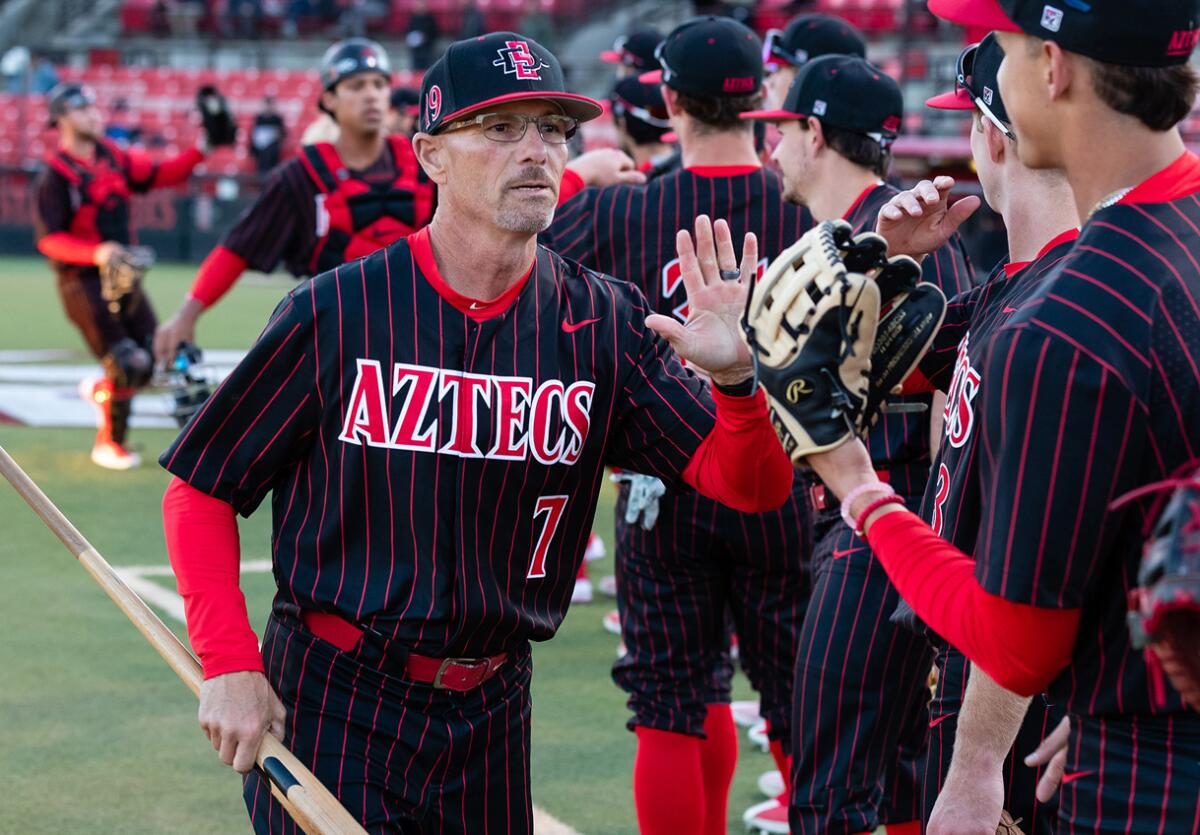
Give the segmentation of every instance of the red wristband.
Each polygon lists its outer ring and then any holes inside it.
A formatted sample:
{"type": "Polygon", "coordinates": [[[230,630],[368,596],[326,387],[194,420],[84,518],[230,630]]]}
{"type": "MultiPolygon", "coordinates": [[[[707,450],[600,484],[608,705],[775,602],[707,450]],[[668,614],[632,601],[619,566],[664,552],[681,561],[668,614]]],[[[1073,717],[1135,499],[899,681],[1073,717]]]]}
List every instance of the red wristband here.
{"type": "Polygon", "coordinates": [[[898,495],[890,494],[881,497],[871,502],[867,506],[858,516],[854,527],[854,533],[860,537],[864,536],[864,529],[866,521],[873,512],[886,505],[894,503],[904,505],[904,499],[898,495]]]}

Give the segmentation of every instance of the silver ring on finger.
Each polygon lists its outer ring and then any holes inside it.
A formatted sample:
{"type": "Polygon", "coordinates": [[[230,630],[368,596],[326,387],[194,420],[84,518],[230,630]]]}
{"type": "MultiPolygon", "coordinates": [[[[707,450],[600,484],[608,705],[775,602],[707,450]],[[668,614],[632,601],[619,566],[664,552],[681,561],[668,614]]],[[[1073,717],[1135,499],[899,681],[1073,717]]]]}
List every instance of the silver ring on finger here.
{"type": "Polygon", "coordinates": [[[720,269],[720,275],[721,279],[727,281],[737,281],[741,276],[741,269],[734,269],[730,270],[720,269]]]}

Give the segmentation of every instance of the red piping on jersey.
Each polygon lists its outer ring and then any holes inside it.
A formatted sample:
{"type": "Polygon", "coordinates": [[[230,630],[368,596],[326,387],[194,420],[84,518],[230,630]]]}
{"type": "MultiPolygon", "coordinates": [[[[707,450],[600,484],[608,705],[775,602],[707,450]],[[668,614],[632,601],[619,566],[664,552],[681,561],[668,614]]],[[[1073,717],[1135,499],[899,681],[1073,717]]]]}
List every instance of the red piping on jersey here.
{"type": "Polygon", "coordinates": [[[974,577],[975,561],[951,544],[938,536],[920,517],[906,510],[882,515],[869,528],[867,540],[898,591],[926,624],[980,667],[1003,688],[1028,697],[1042,691],[1069,663],[1077,634],[1080,613],[1078,609],[1059,609],[1014,603],[986,591],[974,577]]]}
{"type": "Polygon", "coordinates": [[[88,265],[93,265],[95,261],[95,251],[98,245],[93,241],[89,241],[67,232],[59,232],[46,235],[37,241],[37,250],[46,257],[65,264],[88,265]]]}
{"type": "Polygon", "coordinates": [[[179,594],[183,599],[189,639],[202,664],[205,679],[234,672],[249,671],[265,672],[256,636],[250,625],[245,600],[239,586],[240,545],[235,511],[231,505],[202,492],[176,477],[170,482],[163,499],[164,530],[169,558],[176,577],[179,594]]]}
{"type": "Polygon", "coordinates": [[[557,205],[561,206],[586,188],[586,184],[581,176],[576,172],[568,168],[564,170],[560,183],[560,190],[557,205]]]}
{"type": "Polygon", "coordinates": [[[716,178],[742,176],[760,171],[762,166],[758,164],[746,164],[742,165],[725,165],[691,166],[685,168],[685,170],[695,175],[703,177],[716,178]]]}
{"type": "Polygon", "coordinates": [[[1044,257],[1051,251],[1060,245],[1078,238],[1079,228],[1070,228],[1055,236],[1040,249],[1032,260],[1026,261],[1018,261],[1006,263],[1003,268],[1006,276],[1010,278],[1028,266],[1044,257]]]}
{"type": "Polygon", "coordinates": [[[418,267],[425,278],[440,296],[458,310],[476,321],[481,321],[501,315],[511,306],[528,281],[533,271],[532,264],[522,278],[495,299],[488,301],[473,299],[458,292],[451,287],[440,274],[432,249],[428,226],[406,238],[418,267]]]}
{"type": "Polygon", "coordinates": [[[869,195],[884,183],[877,181],[863,190],[844,213],[842,217],[843,220],[849,220],[850,216],[854,213],[861,204],[869,195]]]}
{"type": "Polygon", "coordinates": [[[1200,191],[1200,158],[1190,151],[1186,151],[1170,165],[1141,183],[1118,201],[1119,205],[1169,202],[1200,191]]]}
{"type": "Polygon", "coordinates": [[[761,390],[749,397],[728,396],[714,389],[712,394],[716,408],[716,420],[713,430],[704,438],[681,475],[683,481],[704,495],[739,511],[757,513],[775,510],[783,506],[790,495],[794,472],[791,462],[778,441],[769,419],[765,396],[761,390]]]}
{"type": "Polygon", "coordinates": [[[233,251],[223,246],[217,246],[205,259],[199,269],[188,296],[197,300],[207,308],[216,303],[232,286],[247,268],[247,262],[233,251]]]}

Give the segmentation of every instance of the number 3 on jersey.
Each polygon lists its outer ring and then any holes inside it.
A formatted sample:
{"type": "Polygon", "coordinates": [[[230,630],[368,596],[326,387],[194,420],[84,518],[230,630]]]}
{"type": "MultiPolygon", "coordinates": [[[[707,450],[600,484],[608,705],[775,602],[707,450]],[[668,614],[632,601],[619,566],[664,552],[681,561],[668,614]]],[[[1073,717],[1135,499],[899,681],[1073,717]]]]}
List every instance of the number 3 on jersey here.
{"type": "Polygon", "coordinates": [[[950,478],[947,466],[942,462],[938,468],[933,508],[933,513],[931,526],[935,533],[941,536],[944,523],[944,516],[943,507],[949,495],[950,487],[950,478]]]}
{"type": "Polygon", "coordinates": [[[544,523],[535,545],[527,578],[530,579],[546,577],[545,565],[549,548],[562,517],[568,499],[566,495],[540,496],[535,506],[534,521],[536,525],[539,516],[545,515],[544,523]]]}

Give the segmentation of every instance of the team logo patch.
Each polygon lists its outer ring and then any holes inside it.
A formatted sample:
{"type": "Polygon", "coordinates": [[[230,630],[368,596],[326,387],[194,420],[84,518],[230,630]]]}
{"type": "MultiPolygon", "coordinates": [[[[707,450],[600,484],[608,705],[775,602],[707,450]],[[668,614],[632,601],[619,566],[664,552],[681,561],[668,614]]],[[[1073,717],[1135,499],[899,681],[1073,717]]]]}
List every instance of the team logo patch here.
{"type": "Polygon", "coordinates": [[[1200,29],[1184,30],[1174,32],[1171,37],[1166,54],[1169,56],[1181,56],[1190,55],[1197,45],[1200,40],[1200,29]]]}
{"type": "Polygon", "coordinates": [[[432,85],[426,95],[426,127],[429,128],[439,117],[442,104],[442,97],[439,85],[432,85]]]}
{"type": "Polygon", "coordinates": [[[518,80],[542,80],[540,70],[549,66],[539,58],[531,53],[527,41],[507,41],[504,48],[496,50],[499,58],[493,62],[493,66],[502,67],[504,74],[514,74],[518,80]]]}
{"type": "Polygon", "coordinates": [[[1060,31],[1064,15],[1062,10],[1051,5],[1044,5],[1041,21],[1041,26],[1046,29],[1052,32],[1056,32],[1060,31]]]}
{"type": "Polygon", "coordinates": [[[989,107],[993,105],[994,93],[991,87],[984,86],[982,98],[989,107]]]}
{"type": "Polygon", "coordinates": [[[827,111],[827,102],[819,99],[814,102],[812,110],[814,116],[824,116],[827,111]]]}
{"type": "Polygon", "coordinates": [[[746,93],[754,90],[754,79],[751,77],[726,77],[723,82],[723,91],[727,93],[746,93]]]}
{"type": "Polygon", "coordinates": [[[981,374],[971,365],[969,353],[969,341],[970,335],[968,332],[959,344],[953,377],[948,391],[944,412],[944,423],[946,438],[952,447],[961,448],[969,439],[973,426],[974,415],[973,402],[978,393],[981,381],[981,374]]]}

